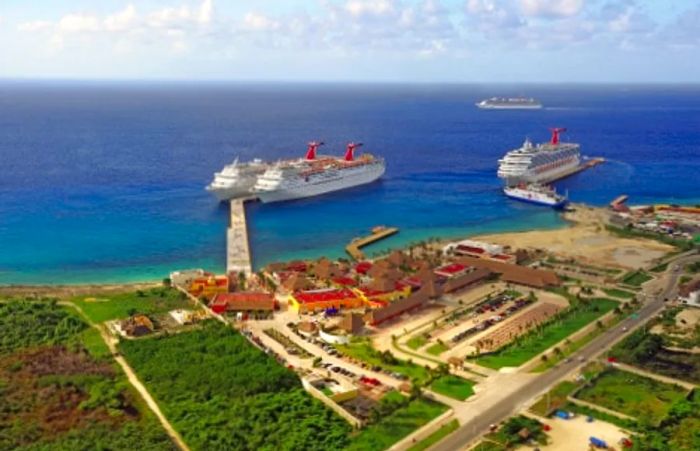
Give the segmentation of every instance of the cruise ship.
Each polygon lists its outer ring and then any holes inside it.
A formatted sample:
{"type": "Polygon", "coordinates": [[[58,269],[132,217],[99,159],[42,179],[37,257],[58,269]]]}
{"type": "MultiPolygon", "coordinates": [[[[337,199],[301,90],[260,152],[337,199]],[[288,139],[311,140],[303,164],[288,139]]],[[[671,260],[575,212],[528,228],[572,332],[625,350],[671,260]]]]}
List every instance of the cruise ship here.
{"type": "Polygon", "coordinates": [[[213,181],[205,188],[214,195],[221,201],[224,201],[249,195],[259,176],[268,169],[270,165],[261,161],[259,158],[246,163],[239,163],[237,157],[231,164],[227,165],[219,172],[215,173],[213,181]]]}
{"type": "Polygon", "coordinates": [[[379,179],[385,172],[385,159],[375,157],[369,154],[364,154],[356,158],[354,152],[362,143],[348,143],[345,154],[343,159],[324,156],[317,157],[314,152],[307,153],[306,158],[294,161],[280,162],[267,169],[258,179],[252,190],[253,194],[265,203],[275,202],[315,196],[369,183],[379,179]]]}
{"type": "Polygon", "coordinates": [[[557,208],[563,208],[568,202],[568,198],[559,194],[552,188],[546,185],[534,184],[522,184],[517,186],[504,187],[504,192],[506,196],[520,201],[557,208]]]}
{"type": "Polygon", "coordinates": [[[523,183],[548,183],[569,174],[581,164],[580,148],[579,144],[560,142],[560,133],[567,130],[563,128],[553,128],[550,143],[534,145],[527,138],[521,148],[509,151],[503,158],[499,160],[498,177],[504,179],[507,186],[513,186],[523,183]]]}
{"type": "Polygon", "coordinates": [[[533,98],[516,97],[512,98],[493,97],[476,103],[476,106],[481,109],[516,109],[525,110],[540,109],[544,106],[538,101],[533,98]]]}

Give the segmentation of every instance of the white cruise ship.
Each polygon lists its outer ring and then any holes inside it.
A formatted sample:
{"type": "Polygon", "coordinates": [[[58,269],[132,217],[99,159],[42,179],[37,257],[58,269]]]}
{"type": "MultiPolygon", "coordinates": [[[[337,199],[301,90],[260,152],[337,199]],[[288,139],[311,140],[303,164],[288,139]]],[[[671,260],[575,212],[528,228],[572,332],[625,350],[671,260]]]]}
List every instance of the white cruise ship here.
{"type": "Polygon", "coordinates": [[[563,208],[568,202],[568,198],[559,194],[552,188],[548,186],[537,184],[522,184],[517,186],[504,187],[504,192],[506,196],[520,201],[557,208],[563,208]]]}
{"type": "Polygon", "coordinates": [[[498,177],[504,179],[507,186],[513,186],[522,183],[547,183],[553,181],[570,173],[581,164],[580,148],[579,144],[560,142],[560,133],[567,129],[555,128],[552,132],[552,137],[549,143],[534,145],[527,139],[521,148],[509,151],[503,158],[499,160],[498,177]]]}
{"type": "Polygon", "coordinates": [[[521,97],[509,98],[491,97],[493,98],[486,99],[476,103],[476,106],[481,109],[523,109],[527,110],[540,109],[544,106],[538,101],[533,98],[527,98],[521,97]]]}
{"type": "Polygon", "coordinates": [[[232,164],[227,165],[219,172],[215,173],[213,181],[208,185],[206,189],[217,197],[220,201],[224,201],[239,197],[243,197],[249,195],[258,178],[270,165],[263,162],[259,159],[255,159],[247,163],[239,163],[237,157],[232,164]]]}
{"type": "Polygon", "coordinates": [[[323,156],[298,160],[278,163],[266,170],[258,179],[252,191],[264,203],[276,202],[319,195],[352,187],[372,182],[380,178],[385,172],[385,161],[368,154],[355,158],[353,151],[362,144],[349,143],[343,159],[323,156]]]}

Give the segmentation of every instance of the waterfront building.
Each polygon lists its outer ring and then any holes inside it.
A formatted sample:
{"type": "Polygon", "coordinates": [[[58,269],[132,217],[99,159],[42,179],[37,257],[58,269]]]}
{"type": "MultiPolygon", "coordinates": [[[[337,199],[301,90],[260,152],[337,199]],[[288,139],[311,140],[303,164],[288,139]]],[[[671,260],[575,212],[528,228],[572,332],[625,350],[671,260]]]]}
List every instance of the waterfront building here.
{"type": "Polygon", "coordinates": [[[347,309],[358,308],[363,305],[363,299],[354,291],[348,288],[331,288],[324,289],[301,291],[296,291],[289,295],[289,308],[298,313],[311,313],[317,311],[331,309],[347,309]]]}
{"type": "Polygon", "coordinates": [[[243,312],[247,313],[254,312],[272,312],[275,306],[275,302],[274,298],[271,294],[263,292],[237,292],[235,293],[222,293],[216,294],[209,305],[212,311],[219,314],[228,313],[236,313],[243,312]]]}

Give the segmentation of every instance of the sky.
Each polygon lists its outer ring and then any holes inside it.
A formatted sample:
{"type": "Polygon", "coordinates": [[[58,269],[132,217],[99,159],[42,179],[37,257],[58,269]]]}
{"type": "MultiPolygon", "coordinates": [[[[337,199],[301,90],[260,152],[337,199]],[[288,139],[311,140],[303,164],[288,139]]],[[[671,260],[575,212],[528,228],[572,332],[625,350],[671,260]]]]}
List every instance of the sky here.
{"type": "Polygon", "coordinates": [[[0,0],[0,78],[291,81],[488,82],[700,82],[700,0],[228,0],[99,0],[0,0]]]}

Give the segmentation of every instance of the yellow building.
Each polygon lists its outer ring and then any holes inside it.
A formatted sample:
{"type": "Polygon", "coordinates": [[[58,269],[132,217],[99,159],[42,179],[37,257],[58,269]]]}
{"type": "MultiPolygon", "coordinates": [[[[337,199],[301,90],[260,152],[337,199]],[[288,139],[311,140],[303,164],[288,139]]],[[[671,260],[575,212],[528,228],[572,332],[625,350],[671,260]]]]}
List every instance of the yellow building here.
{"type": "Polygon", "coordinates": [[[188,291],[195,296],[203,296],[209,299],[213,298],[214,295],[221,293],[227,293],[229,288],[229,280],[227,276],[223,275],[221,276],[210,275],[194,279],[191,284],[188,291]]]}
{"type": "Polygon", "coordinates": [[[341,289],[329,289],[306,291],[296,291],[289,295],[289,308],[299,313],[307,313],[334,308],[339,310],[343,309],[360,308],[363,304],[363,299],[356,293],[352,290],[345,288],[341,289]]]}

